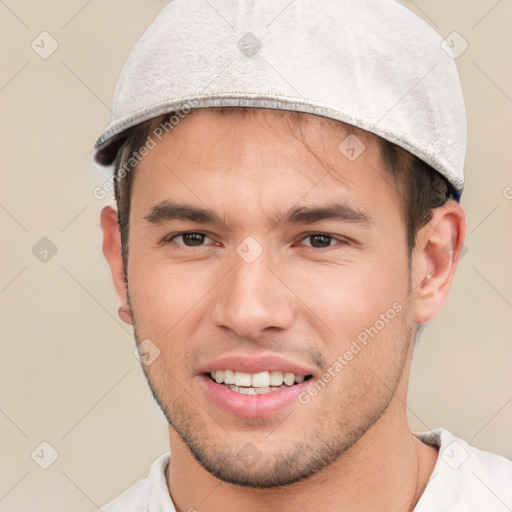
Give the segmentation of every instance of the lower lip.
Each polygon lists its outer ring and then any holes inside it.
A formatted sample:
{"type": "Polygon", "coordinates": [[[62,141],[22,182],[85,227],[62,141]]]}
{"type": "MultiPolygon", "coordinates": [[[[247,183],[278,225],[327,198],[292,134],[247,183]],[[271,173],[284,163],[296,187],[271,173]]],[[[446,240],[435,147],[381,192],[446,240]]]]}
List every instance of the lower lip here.
{"type": "Polygon", "coordinates": [[[289,387],[263,394],[257,394],[251,395],[239,393],[231,390],[225,386],[215,382],[208,376],[202,374],[201,378],[205,386],[206,392],[213,402],[223,411],[233,415],[249,418],[267,417],[280,412],[297,400],[298,395],[302,392],[309,383],[309,380],[289,387]]]}

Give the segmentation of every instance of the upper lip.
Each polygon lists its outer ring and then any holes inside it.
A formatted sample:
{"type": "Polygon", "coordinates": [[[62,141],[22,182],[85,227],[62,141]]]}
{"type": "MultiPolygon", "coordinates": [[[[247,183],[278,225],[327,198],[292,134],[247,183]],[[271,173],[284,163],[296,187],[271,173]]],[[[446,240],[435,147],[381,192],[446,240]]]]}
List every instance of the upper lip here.
{"type": "Polygon", "coordinates": [[[274,354],[259,354],[255,353],[251,354],[247,353],[233,353],[219,357],[199,368],[197,373],[204,374],[219,370],[227,370],[238,371],[252,374],[267,371],[280,371],[284,373],[291,373],[302,376],[315,375],[315,370],[310,366],[302,364],[280,355],[274,354]]]}

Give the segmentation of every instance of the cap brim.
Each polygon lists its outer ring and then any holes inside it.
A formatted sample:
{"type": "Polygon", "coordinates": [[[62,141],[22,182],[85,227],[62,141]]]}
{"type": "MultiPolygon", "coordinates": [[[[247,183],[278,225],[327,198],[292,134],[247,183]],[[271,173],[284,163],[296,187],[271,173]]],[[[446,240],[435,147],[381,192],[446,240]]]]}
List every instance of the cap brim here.
{"type": "Polygon", "coordinates": [[[130,127],[111,138],[106,140],[102,136],[96,143],[94,149],[95,150],[94,157],[95,162],[103,166],[109,166],[113,164],[117,156],[119,150],[127,139],[130,131],[130,127]]]}

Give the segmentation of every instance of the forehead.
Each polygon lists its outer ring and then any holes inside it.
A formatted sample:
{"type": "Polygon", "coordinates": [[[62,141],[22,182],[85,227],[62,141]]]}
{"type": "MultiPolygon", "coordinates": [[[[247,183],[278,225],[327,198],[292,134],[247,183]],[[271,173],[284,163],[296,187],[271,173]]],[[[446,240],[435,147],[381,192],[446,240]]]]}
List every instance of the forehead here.
{"type": "MultiPolygon", "coordinates": [[[[235,141],[227,139],[230,134],[243,135],[242,131],[252,134],[256,133],[260,135],[265,133],[270,136],[260,140],[260,144],[272,145],[273,140],[280,145],[287,139],[287,146],[293,145],[293,139],[304,145],[315,145],[315,152],[317,157],[328,157],[330,153],[338,154],[340,147],[332,145],[337,141],[342,142],[350,133],[363,142],[381,147],[383,142],[380,137],[345,123],[329,118],[312,114],[286,110],[239,107],[223,107],[221,108],[204,108],[192,110],[180,123],[179,129],[174,130],[174,134],[182,140],[189,138],[193,139],[195,133],[202,138],[208,132],[207,138],[216,140],[216,144],[225,137],[228,144],[235,141]]],[[[286,147],[281,146],[285,151],[286,147]]]]}
{"type": "MultiPolygon", "coordinates": [[[[332,119],[305,113],[266,109],[224,107],[193,110],[158,141],[138,166],[136,174],[148,185],[146,178],[155,181],[158,170],[173,168],[177,172],[188,169],[190,173],[199,167],[206,177],[213,172],[223,171],[230,177],[236,169],[239,179],[250,177],[262,180],[281,174],[291,167],[305,179],[313,183],[326,174],[346,186],[356,183],[362,184],[363,168],[372,173],[381,173],[385,166],[382,156],[383,141],[375,135],[332,119]]],[[[166,124],[165,118],[154,119],[147,129],[150,139],[158,127],[166,124]]]]}

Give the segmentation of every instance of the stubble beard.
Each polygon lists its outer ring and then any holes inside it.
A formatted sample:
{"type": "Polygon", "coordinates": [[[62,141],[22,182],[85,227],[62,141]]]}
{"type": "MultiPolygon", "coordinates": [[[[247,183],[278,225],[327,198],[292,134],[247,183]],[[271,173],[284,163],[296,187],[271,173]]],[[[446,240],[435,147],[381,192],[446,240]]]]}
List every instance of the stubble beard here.
{"type": "MultiPolygon", "coordinates": [[[[413,335],[412,325],[407,323],[405,318],[400,330],[401,338],[400,358],[392,369],[393,377],[383,385],[377,402],[369,409],[365,403],[364,413],[354,421],[344,415],[346,409],[358,410],[358,404],[352,404],[347,408],[345,404],[339,404],[338,414],[331,409],[315,416],[309,424],[304,426],[302,438],[291,441],[285,436],[275,447],[271,440],[275,436],[269,436],[266,444],[258,447],[249,442],[241,449],[239,443],[235,446],[229,434],[209,416],[209,423],[205,422],[197,412],[197,408],[201,406],[195,397],[190,397],[184,387],[163,367],[150,367],[142,366],[152,394],[170,425],[174,429],[195,459],[204,469],[221,481],[245,487],[267,489],[291,485],[315,475],[330,465],[364,435],[386,411],[401,381],[413,335]],[[212,434],[211,426],[216,430],[212,434]]],[[[134,316],[133,325],[137,346],[141,341],[134,316]]],[[[282,422],[293,421],[293,414],[282,422]]],[[[268,432],[275,428],[269,422],[268,432]]]]}

